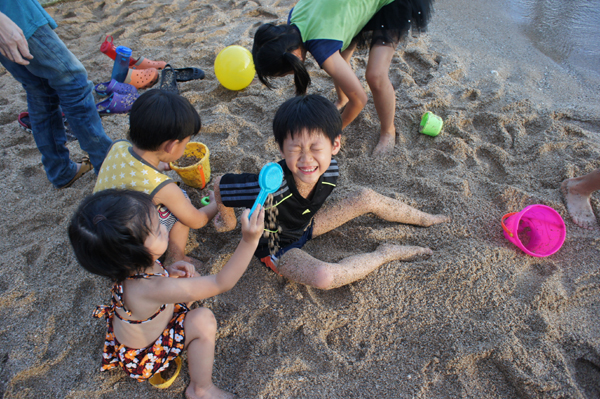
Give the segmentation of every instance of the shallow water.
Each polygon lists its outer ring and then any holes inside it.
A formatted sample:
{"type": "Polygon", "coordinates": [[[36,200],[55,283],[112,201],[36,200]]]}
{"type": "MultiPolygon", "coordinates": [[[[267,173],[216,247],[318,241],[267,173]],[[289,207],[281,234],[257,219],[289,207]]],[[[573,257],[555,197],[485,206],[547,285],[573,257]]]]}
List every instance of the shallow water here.
{"type": "Polygon", "coordinates": [[[506,0],[508,12],[525,34],[540,51],[558,63],[575,70],[579,73],[589,77],[596,78],[600,77],[600,1],[596,0],[506,0]]]}

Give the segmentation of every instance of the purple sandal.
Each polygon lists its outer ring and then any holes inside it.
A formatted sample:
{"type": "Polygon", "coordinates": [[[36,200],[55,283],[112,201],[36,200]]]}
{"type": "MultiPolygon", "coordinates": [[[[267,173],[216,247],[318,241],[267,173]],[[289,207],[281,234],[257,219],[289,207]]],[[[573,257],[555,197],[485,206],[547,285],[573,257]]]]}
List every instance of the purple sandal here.
{"type": "Polygon", "coordinates": [[[137,93],[124,95],[117,93],[112,93],[110,97],[95,105],[100,115],[129,113],[131,109],[134,102],[139,96],[137,93]]]}
{"type": "Polygon", "coordinates": [[[132,85],[124,83],[117,82],[117,81],[113,79],[109,82],[97,84],[94,89],[98,95],[102,96],[106,96],[111,94],[116,93],[123,95],[132,94],[137,94],[137,89],[132,85]]]}

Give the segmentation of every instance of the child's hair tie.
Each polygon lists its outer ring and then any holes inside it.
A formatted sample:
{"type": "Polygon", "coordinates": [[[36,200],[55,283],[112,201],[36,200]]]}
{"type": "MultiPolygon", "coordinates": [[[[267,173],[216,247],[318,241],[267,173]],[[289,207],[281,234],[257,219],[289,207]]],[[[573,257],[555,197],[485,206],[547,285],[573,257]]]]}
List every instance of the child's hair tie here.
{"type": "Polygon", "coordinates": [[[104,220],[106,220],[106,217],[104,215],[98,214],[100,215],[96,215],[93,219],[93,224],[96,225],[101,221],[104,220]]]}

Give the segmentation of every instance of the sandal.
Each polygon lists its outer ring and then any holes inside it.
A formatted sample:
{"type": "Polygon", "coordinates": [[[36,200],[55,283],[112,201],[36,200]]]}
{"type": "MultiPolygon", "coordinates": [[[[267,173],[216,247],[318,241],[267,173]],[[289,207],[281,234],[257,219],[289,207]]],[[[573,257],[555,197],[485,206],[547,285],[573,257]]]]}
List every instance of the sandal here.
{"type": "MultiPolygon", "coordinates": [[[[28,112],[21,112],[18,117],[18,122],[21,128],[27,132],[32,134],[32,129],[30,120],[28,112]]],[[[63,112],[62,116],[63,118],[63,122],[67,139],[67,142],[77,141],[77,137],[75,137],[70,129],[65,116],[63,112]]]]}
{"type": "MultiPolygon", "coordinates": [[[[166,66],[166,62],[162,61],[154,61],[141,57],[137,60],[130,56],[129,67],[136,69],[150,69],[148,68],[162,69],[166,66]]],[[[112,36],[107,36],[105,40],[102,44],[100,50],[112,59],[115,60],[116,56],[116,48],[113,43],[113,39],[112,36]]]]}
{"type": "Polygon", "coordinates": [[[183,68],[175,69],[176,75],[176,80],[181,82],[199,79],[204,79],[205,75],[204,71],[198,68],[189,67],[187,68],[183,68]]]}
{"type": "Polygon", "coordinates": [[[153,68],[142,70],[129,69],[126,77],[123,83],[129,84],[133,86],[138,89],[144,89],[150,87],[155,84],[158,79],[159,75],[157,69],[153,68]]]}
{"type": "Polygon", "coordinates": [[[137,90],[133,85],[118,82],[113,79],[109,82],[97,84],[94,89],[98,95],[102,96],[106,96],[111,94],[116,93],[124,95],[129,94],[137,94],[137,90]]]}
{"type": "Polygon", "coordinates": [[[176,72],[171,66],[167,64],[161,72],[161,79],[159,89],[164,91],[171,92],[177,94],[179,93],[177,85],[176,76],[176,72]]]}
{"type": "Polygon", "coordinates": [[[154,68],[158,70],[162,70],[166,67],[167,63],[163,61],[152,61],[142,56],[132,65],[129,66],[135,69],[145,69],[154,68]]]}
{"type": "Polygon", "coordinates": [[[128,94],[124,95],[117,93],[112,93],[108,99],[102,101],[96,105],[99,115],[117,114],[129,113],[135,100],[140,96],[137,93],[133,94],[128,94]]]}
{"type": "Polygon", "coordinates": [[[72,186],[75,181],[76,181],[86,173],[91,170],[93,169],[93,167],[90,161],[89,157],[85,156],[81,159],[80,164],[81,166],[73,178],[65,185],[59,188],[60,189],[68,188],[68,187],[72,186]]]}

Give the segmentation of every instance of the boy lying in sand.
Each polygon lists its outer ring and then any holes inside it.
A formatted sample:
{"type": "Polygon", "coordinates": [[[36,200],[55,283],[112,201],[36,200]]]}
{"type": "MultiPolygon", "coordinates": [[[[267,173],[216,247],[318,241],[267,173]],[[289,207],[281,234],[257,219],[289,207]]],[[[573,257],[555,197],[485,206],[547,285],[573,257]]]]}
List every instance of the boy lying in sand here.
{"type": "Polygon", "coordinates": [[[600,227],[594,215],[590,200],[592,193],[600,189],[600,169],[597,169],[584,176],[568,179],[562,182],[561,188],[563,192],[568,211],[574,222],[581,227],[588,229],[595,230],[600,227]]]}
{"type": "Polygon", "coordinates": [[[149,90],[140,96],[133,104],[130,117],[129,141],[121,140],[114,142],[103,163],[93,193],[110,188],[128,189],[148,193],[158,210],[161,223],[165,225],[169,233],[169,247],[165,261],[166,265],[182,260],[198,265],[198,261],[185,256],[184,252],[190,228],[198,229],[202,227],[216,215],[217,209],[213,202],[208,206],[198,209],[192,205],[185,192],[181,190],[177,184],[162,172],[171,168],[167,164],[180,158],[192,136],[198,133],[201,127],[200,116],[187,99],[179,95],[159,90],[149,90]]]}
{"type": "MultiPolygon", "coordinates": [[[[275,223],[265,222],[265,232],[278,236],[276,240],[280,249],[269,248],[268,239],[263,236],[255,253],[260,260],[277,273],[293,281],[321,289],[332,289],[348,284],[362,278],[383,264],[395,260],[409,260],[420,255],[429,255],[433,252],[429,248],[383,244],[375,252],[348,257],[337,263],[329,263],[314,258],[300,249],[310,239],[325,233],[361,215],[371,212],[384,220],[423,226],[428,226],[449,221],[449,217],[424,213],[401,202],[381,195],[369,189],[361,189],[319,210],[335,187],[339,174],[337,162],[331,158],[340,151],[342,123],[340,115],[334,104],[322,96],[306,95],[293,98],[285,102],[276,113],[273,124],[274,135],[284,159],[279,162],[284,171],[284,180],[279,190],[273,194],[273,207],[265,206],[265,211],[272,214],[275,223]]],[[[218,231],[230,231],[237,225],[233,207],[251,207],[260,191],[256,174],[227,174],[215,180],[215,197],[220,215],[214,221],[218,231]]]]}

